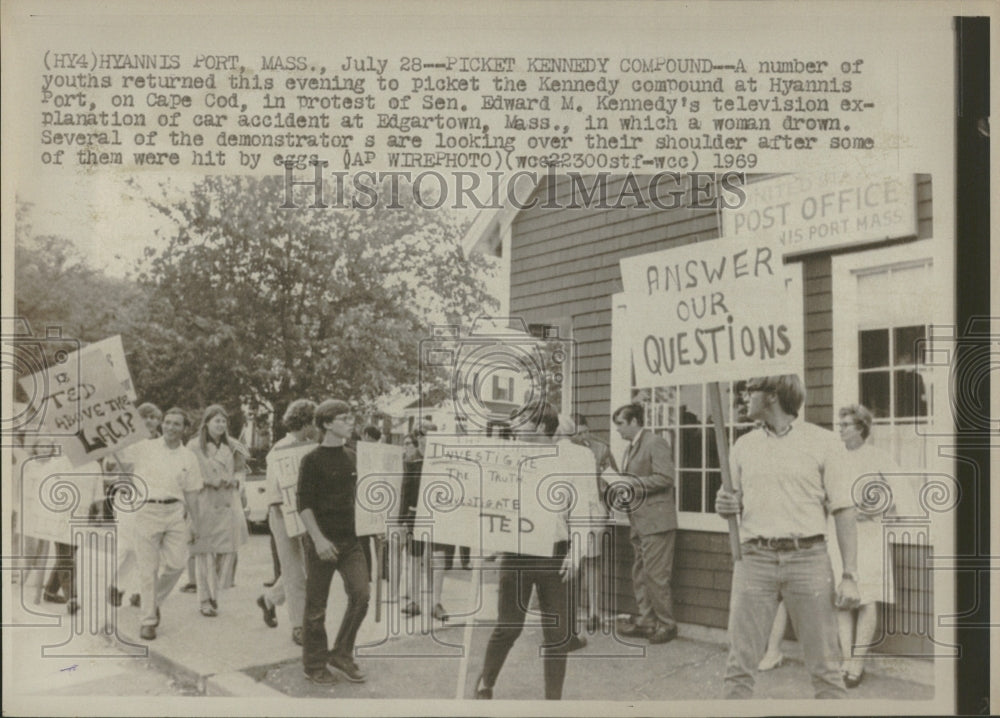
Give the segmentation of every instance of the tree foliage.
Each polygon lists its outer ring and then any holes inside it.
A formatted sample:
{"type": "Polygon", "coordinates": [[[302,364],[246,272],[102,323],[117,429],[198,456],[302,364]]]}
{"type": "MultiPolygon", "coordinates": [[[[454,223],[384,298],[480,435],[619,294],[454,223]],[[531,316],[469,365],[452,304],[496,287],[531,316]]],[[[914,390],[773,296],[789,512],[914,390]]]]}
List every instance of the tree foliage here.
{"type": "Polygon", "coordinates": [[[200,406],[214,402],[272,408],[277,415],[295,397],[339,397],[365,404],[395,387],[418,381],[418,347],[434,321],[460,322],[494,307],[482,281],[488,265],[480,256],[464,257],[459,244],[460,227],[450,212],[424,210],[409,200],[402,209],[278,209],[284,199],[283,178],[207,177],[183,201],[152,200],[152,204],[172,221],[177,230],[160,249],[148,249],[139,282],[150,293],[151,326],[139,348],[152,385],[172,385],[180,402],[200,406]]]}

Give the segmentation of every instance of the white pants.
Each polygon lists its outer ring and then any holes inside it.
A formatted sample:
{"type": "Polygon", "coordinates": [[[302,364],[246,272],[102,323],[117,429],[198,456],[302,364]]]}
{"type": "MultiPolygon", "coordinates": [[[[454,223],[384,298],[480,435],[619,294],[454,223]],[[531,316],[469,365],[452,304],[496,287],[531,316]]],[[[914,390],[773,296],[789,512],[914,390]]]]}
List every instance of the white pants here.
{"type": "Polygon", "coordinates": [[[141,625],[157,625],[157,608],[167,597],[184,570],[188,555],[188,545],[190,533],[184,514],[184,503],[179,501],[171,504],[148,503],[139,510],[134,518],[132,535],[140,579],[140,589],[142,614],[141,625]]]}

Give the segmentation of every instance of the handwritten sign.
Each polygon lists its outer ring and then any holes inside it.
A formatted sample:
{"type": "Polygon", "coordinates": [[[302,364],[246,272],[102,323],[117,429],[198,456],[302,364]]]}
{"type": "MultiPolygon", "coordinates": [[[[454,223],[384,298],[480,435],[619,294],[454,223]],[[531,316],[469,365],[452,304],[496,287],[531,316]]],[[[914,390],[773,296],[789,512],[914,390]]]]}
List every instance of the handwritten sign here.
{"type": "Polygon", "coordinates": [[[755,239],[767,237],[776,240],[783,255],[789,256],[839,247],[864,244],[887,239],[917,235],[916,186],[914,177],[868,175],[862,176],[839,173],[817,173],[788,175],[749,184],[745,187],[746,201],[736,208],[725,207],[722,212],[723,236],[727,239],[755,239]]]}
{"type": "Polygon", "coordinates": [[[293,537],[305,533],[306,529],[299,515],[297,504],[297,490],[299,474],[299,466],[303,457],[318,446],[313,442],[308,442],[286,448],[273,449],[267,456],[267,467],[268,481],[275,479],[282,499],[282,511],[288,536],[293,537]]]}
{"type": "Polygon", "coordinates": [[[718,240],[693,244],[621,260],[621,271],[628,309],[625,320],[638,385],[655,386],[701,383],[760,375],[801,373],[804,360],[801,268],[785,265],[771,242],[718,240]]]}
{"type": "Polygon", "coordinates": [[[34,387],[45,386],[45,394],[40,400],[43,430],[58,436],[65,455],[74,466],[99,459],[143,439],[148,438],[148,434],[116,370],[107,361],[106,353],[98,351],[80,351],[78,360],[71,355],[70,360],[20,381],[29,393],[34,387]]]}
{"type": "Polygon", "coordinates": [[[103,476],[99,465],[94,461],[75,468],[64,456],[47,460],[31,459],[21,464],[21,493],[24,533],[35,538],[64,543],[71,541],[70,518],[86,518],[92,502],[103,498],[103,476]],[[75,491],[67,491],[65,485],[75,486],[75,491]]]}
{"type": "Polygon", "coordinates": [[[137,397],[126,359],[121,335],[114,335],[98,342],[92,343],[80,350],[80,357],[87,357],[91,354],[102,356],[109,365],[121,384],[130,401],[136,402],[137,397]]]}
{"type": "Polygon", "coordinates": [[[426,447],[417,517],[432,520],[435,541],[469,546],[484,553],[503,552],[551,557],[554,542],[567,538],[566,523],[571,509],[577,508],[584,515],[588,513],[592,494],[596,492],[596,472],[593,454],[587,448],[566,443],[557,445],[514,442],[498,442],[487,438],[430,436],[426,447]]]}
{"type": "Polygon", "coordinates": [[[355,528],[357,536],[380,535],[385,533],[387,519],[399,515],[402,496],[403,448],[399,446],[370,442],[359,442],[356,447],[358,480],[356,489],[355,528]]]}

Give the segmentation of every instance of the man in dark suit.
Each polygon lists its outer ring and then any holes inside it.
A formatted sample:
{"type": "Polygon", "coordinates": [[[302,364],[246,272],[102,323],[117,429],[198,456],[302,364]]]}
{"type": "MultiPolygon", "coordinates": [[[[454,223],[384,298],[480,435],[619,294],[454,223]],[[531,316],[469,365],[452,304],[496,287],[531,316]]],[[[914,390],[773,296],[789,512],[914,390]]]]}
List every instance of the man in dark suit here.
{"type": "Polygon", "coordinates": [[[644,407],[638,403],[621,406],[612,417],[620,436],[630,443],[621,464],[623,476],[630,485],[632,496],[626,508],[631,525],[630,538],[634,553],[632,580],[639,613],[637,620],[618,625],[618,631],[621,635],[646,637],[651,644],[667,643],[677,637],[677,625],[674,619],[670,585],[671,581],[677,521],[672,453],[668,442],[644,427],[644,407]]]}

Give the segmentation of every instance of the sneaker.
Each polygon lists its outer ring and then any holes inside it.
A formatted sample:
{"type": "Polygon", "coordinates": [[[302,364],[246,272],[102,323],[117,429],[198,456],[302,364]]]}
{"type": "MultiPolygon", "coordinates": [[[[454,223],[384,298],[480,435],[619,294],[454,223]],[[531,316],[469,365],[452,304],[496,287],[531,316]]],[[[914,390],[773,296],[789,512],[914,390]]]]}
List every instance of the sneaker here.
{"type": "Polygon", "coordinates": [[[273,605],[269,606],[264,596],[265,595],[260,595],[256,602],[263,612],[263,618],[264,622],[268,627],[273,628],[277,627],[278,623],[276,616],[276,611],[273,605]]]}
{"type": "Polygon", "coordinates": [[[320,685],[325,685],[329,686],[337,683],[337,679],[327,668],[323,667],[323,668],[312,670],[306,670],[305,675],[306,679],[313,683],[320,685]]]}
{"type": "Polygon", "coordinates": [[[303,646],[303,630],[301,626],[293,627],[292,636],[292,640],[296,645],[303,646]]]}
{"type": "Polygon", "coordinates": [[[44,591],[43,595],[44,601],[53,603],[62,604],[67,603],[67,598],[60,594],[54,593],[48,591],[44,591]]]}
{"type": "Polygon", "coordinates": [[[215,617],[218,615],[216,609],[209,603],[207,602],[201,605],[200,612],[202,616],[209,617],[215,617]]]}
{"type": "Polygon", "coordinates": [[[352,659],[334,654],[331,654],[328,658],[328,664],[332,666],[344,675],[348,681],[355,683],[362,683],[366,681],[366,676],[352,659]]]}
{"type": "Polygon", "coordinates": [[[179,590],[182,592],[189,593],[193,593],[197,591],[197,586],[193,583],[187,583],[179,590]]]}
{"type": "Polygon", "coordinates": [[[154,640],[156,637],[156,627],[149,625],[143,625],[140,630],[140,637],[145,640],[154,640]]]}

